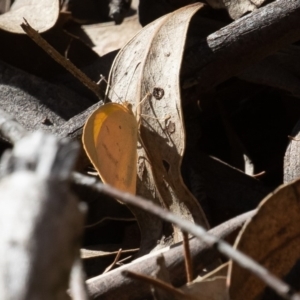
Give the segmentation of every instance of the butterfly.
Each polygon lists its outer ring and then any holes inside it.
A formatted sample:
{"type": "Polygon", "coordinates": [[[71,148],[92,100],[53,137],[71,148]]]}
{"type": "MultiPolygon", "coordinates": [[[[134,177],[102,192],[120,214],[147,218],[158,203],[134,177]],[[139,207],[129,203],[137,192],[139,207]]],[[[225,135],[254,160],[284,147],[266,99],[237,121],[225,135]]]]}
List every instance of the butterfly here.
{"type": "MultiPolygon", "coordinates": [[[[139,138],[139,122],[133,112],[131,103],[125,101],[123,104],[115,103],[108,103],[103,105],[97,109],[90,115],[85,124],[82,137],[83,145],[87,155],[98,173],[103,182],[111,185],[125,192],[136,194],[137,162],[137,146],[139,138]]],[[[138,106],[152,94],[147,93],[145,97],[140,101],[138,106]]]]}
{"type": "Polygon", "coordinates": [[[83,135],[82,139],[84,148],[88,156],[98,173],[103,182],[111,185],[123,191],[135,194],[136,190],[137,156],[138,128],[138,123],[129,104],[107,103],[94,111],[90,116],[86,122],[83,131],[83,135]]]}

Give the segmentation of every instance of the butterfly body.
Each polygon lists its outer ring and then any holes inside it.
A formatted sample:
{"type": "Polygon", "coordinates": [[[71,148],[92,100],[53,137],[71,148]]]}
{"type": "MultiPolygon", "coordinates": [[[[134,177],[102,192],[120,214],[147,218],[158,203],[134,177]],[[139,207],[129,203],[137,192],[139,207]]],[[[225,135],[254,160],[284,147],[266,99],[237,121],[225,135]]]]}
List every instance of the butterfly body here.
{"type": "Polygon", "coordinates": [[[102,106],[93,112],[85,124],[83,132],[83,142],[84,148],[87,154],[103,182],[111,185],[121,190],[135,194],[136,190],[137,156],[138,124],[132,110],[131,105],[124,105],[116,103],[109,103],[102,106]]]}

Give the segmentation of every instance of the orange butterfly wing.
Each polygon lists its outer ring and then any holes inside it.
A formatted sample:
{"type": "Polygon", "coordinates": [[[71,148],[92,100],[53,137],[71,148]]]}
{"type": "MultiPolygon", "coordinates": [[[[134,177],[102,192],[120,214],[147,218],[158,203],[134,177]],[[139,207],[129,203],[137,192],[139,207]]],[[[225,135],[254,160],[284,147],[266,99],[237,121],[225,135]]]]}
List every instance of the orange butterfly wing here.
{"type": "Polygon", "coordinates": [[[131,110],[121,104],[113,103],[109,103],[102,106],[93,112],[88,119],[84,127],[82,140],[84,148],[89,158],[97,171],[103,182],[111,185],[121,190],[135,194],[136,190],[137,158],[137,145],[138,127],[136,119],[131,110]]]}

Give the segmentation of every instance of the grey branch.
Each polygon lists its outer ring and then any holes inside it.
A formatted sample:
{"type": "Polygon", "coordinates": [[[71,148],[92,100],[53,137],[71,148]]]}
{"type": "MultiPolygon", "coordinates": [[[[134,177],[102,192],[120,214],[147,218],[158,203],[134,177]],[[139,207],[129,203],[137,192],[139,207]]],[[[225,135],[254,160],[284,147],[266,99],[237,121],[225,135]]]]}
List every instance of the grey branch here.
{"type": "Polygon", "coordinates": [[[218,84],[241,72],[284,47],[295,42],[300,39],[300,33],[299,29],[300,21],[300,0],[287,1],[283,0],[278,0],[247,15],[211,34],[204,40],[199,41],[197,44],[187,50],[184,56],[182,74],[182,78],[184,79],[183,86],[188,87],[197,84],[201,90],[207,91],[218,84]]]}
{"type": "MultiPolygon", "coordinates": [[[[120,299],[124,295],[129,298],[134,299],[143,298],[147,298],[150,294],[149,286],[128,278],[124,280],[122,275],[122,271],[127,270],[146,275],[153,275],[157,270],[157,259],[163,254],[166,267],[169,273],[170,281],[175,286],[180,286],[186,283],[185,268],[184,264],[183,247],[182,242],[178,244],[164,248],[160,251],[146,255],[134,261],[130,264],[124,266],[105,274],[89,279],[87,283],[89,294],[93,300],[100,300],[120,299]],[[116,286],[115,282],[120,283],[116,286]]],[[[208,268],[210,264],[214,263],[219,257],[218,251],[198,239],[194,238],[190,240],[190,249],[194,271],[198,274],[202,273],[204,268],[208,268]]],[[[253,216],[256,211],[252,211],[234,218],[210,230],[209,233],[219,238],[223,239],[240,230],[243,224],[253,216]]]]}
{"type": "Polygon", "coordinates": [[[108,185],[97,183],[97,189],[101,192],[111,196],[129,205],[134,205],[146,211],[155,215],[163,220],[170,222],[182,229],[184,231],[198,238],[208,246],[211,247],[216,247],[220,253],[231,259],[248,270],[259,278],[279,295],[285,299],[296,300],[300,300],[300,296],[288,285],[269,272],[269,271],[260,265],[248,256],[240,252],[224,241],[209,233],[202,227],[186,220],[182,219],[178,216],[168,211],[141,197],[132,195],[128,193],[124,193],[108,185]]]}
{"type": "Polygon", "coordinates": [[[61,141],[56,137],[37,132],[17,141],[12,151],[8,150],[1,160],[2,172],[5,176],[0,179],[0,237],[1,241],[0,248],[0,299],[52,299],[59,300],[68,299],[66,292],[68,285],[71,268],[75,260],[79,255],[79,249],[84,222],[86,207],[78,202],[75,196],[70,192],[67,180],[73,168],[78,148],[77,143],[61,141]]]}

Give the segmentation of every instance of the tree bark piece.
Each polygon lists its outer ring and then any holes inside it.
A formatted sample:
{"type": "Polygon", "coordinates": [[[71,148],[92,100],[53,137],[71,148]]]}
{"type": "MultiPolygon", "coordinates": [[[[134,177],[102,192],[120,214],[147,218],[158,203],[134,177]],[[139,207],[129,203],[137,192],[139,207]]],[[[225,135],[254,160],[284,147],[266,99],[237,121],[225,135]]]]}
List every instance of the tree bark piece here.
{"type": "Polygon", "coordinates": [[[279,0],[257,10],[220,29],[186,51],[183,62],[182,78],[183,78],[183,87],[186,88],[197,84],[201,90],[206,91],[229,78],[236,75],[242,71],[285,46],[294,42],[300,39],[300,33],[299,29],[300,21],[300,0],[294,0],[288,1],[283,0],[279,0]]]}
{"type": "Polygon", "coordinates": [[[10,114],[22,125],[29,131],[40,129],[44,131],[55,133],[59,127],[63,125],[67,121],[87,108],[92,104],[88,100],[65,88],[54,85],[34,76],[12,67],[0,61],[0,108],[10,114]]]}
{"type": "MultiPolygon", "coordinates": [[[[178,243],[171,247],[165,248],[152,254],[147,255],[137,260],[130,264],[112,271],[106,274],[95,277],[91,279],[87,280],[87,284],[90,297],[95,300],[112,299],[139,299],[144,298],[150,295],[150,290],[148,285],[127,278],[125,279],[121,274],[122,271],[127,270],[148,275],[155,271],[156,267],[156,260],[159,255],[163,254],[170,275],[170,279],[173,285],[179,286],[185,283],[186,278],[182,244],[178,243]]],[[[190,242],[191,255],[195,274],[201,273],[205,267],[214,262],[219,256],[216,250],[196,239],[192,239],[190,242]]],[[[250,218],[256,212],[252,211],[228,221],[209,231],[212,234],[223,239],[230,235],[233,232],[240,229],[244,222],[250,218]]]]}
{"type": "Polygon", "coordinates": [[[141,197],[128,194],[124,194],[111,186],[101,184],[99,187],[99,191],[119,199],[125,203],[134,205],[147,211],[148,212],[153,214],[168,222],[173,223],[184,231],[189,233],[204,242],[206,245],[216,249],[222,254],[236,263],[240,265],[249,272],[253,274],[268,286],[274,290],[278,295],[288,300],[299,300],[300,296],[293,288],[268,271],[265,267],[261,265],[249,256],[234,248],[229,244],[223,240],[208,232],[202,227],[179,217],[175,214],[164,209],[141,197]]]}

